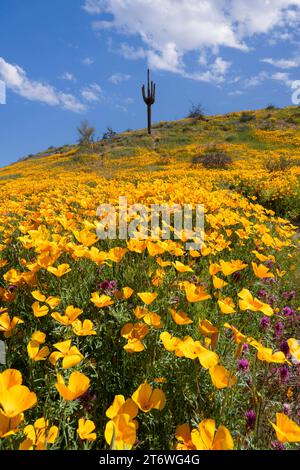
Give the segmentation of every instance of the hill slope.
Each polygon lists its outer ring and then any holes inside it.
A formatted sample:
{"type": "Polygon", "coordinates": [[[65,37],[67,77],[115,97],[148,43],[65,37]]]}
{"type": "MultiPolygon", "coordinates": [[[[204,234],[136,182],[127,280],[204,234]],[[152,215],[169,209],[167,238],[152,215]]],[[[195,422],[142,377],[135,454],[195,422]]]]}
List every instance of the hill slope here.
{"type": "Polygon", "coordinates": [[[149,137],[144,130],[131,131],[120,134],[110,140],[96,142],[91,153],[87,153],[75,145],[52,149],[27,158],[0,170],[0,186],[14,182],[16,187],[23,183],[36,184],[47,172],[47,178],[62,179],[72,177],[72,172],[87,182],[100,178],[110,179],[115,177],[132,182],[146,177],[151,173],[151,178],[177,178],[183,175],[201,179],[201,185],[207,188],[230,188],[249,197],[253,196],[266,207],[275,211],[278,215],[287,216],[297,222],[300,212],[300,193],[299,186],[300,164],[300,108],[291,107],[283,109],[269,109],[253,112],[233,113],[223,116],[208,117],[204,120],[189,119],[173,122],[164,122],[154,125],[153,137],[149,137]],[[191,164],[212,145],[226,151],[233,158],[233,163],[228,170],[206,170],[200,165],[191,164]],[[281,157],[284,161],[284,171],[274,171],[281,157]]]}

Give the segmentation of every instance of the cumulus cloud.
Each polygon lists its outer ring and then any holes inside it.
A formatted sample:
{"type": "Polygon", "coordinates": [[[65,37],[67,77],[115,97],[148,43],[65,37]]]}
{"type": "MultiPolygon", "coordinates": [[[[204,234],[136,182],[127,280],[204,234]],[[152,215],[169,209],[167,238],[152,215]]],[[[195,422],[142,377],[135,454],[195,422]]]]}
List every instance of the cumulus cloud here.
{"type": "Polygon", "coordinates": [[[280,59],[264,58],[266,59],[262,59],[262,62],[266,63],[275,67],[283,69],[288,69],[295,68],[300,66],[300,59],[298,58],[284,59],[280,59]]]}
{"type": "Polygon", "coordinates": [[[204,65],[206,69],[204,72],[196,73],[190,73],[184,72],[184,77],[205,82],[212,82],[221,83],[225,81],[226,74],[230,67],[231,63],[222,59],[221,57],[217,57],[214,62],[210,64],[206,61],[204,65]]]}
{"type": "Polygon", "coordinates": [[[117,85],[125,81],[126,81],[130,80],[131,76],[129,74],[119,73],[114,73],[109,79],[109,81],[115,85],[117,85]]]}
{"type": "MultiPolygon", "coordinates": [[[[201,54],[206,50],[216,56],[220,56],[219,47],[233,48],[245,52],[249,50],[249,41],[253,36],[277,31],[281,28],[298,25],[300,18],[300,0],[244,0],[116,0],[85,0],[83,7],[90,14],[99,15],[108,13],[113,16],[111,20],[99,18],[94,24],[94,28],[101,30],[113,29],[123,34],[137,36],[142,40],[144,47],[136,49],[123,44],[120,49],[124,57],[133,59],[146,57],[151,67],[155,69],[168,71],[186,75],[186,67],[184,63],[184,58],[186,53],[197,51],[201,54]]],[[[202,80],[213,79],[211,69],[197,74],[191,74],[192,78],[202,80]]],[[[220,72],[216,79],[217,82],[224,74],[220,72]]],[[[199,64],[205,69],[207,65],[199,64]]]]}
{"type": "Polygon", "coordinates": [[[145,49],[141,47],[137,48],[135,48],[125,43],[122,43],[120,47],[119,51],[124,58],[131,60],[136,60],[143,59],[147,57],[147,53],[145,49]]]}
{"type": "Polygon", "coordinates": [[[294,81],[290,79],[290,75],[287,73],[282,72],[278,72],[276,73],[271,75],[271,79],[278,81],[290,88],[291,88],[294,81]]]}
{"type": "Polygon", "coordinates": [[[60,78],[63,80],[70,81],[74,81],[72,82],[76,81],[76,80],[75,76],[72,73],[68,72],[66,72],[62,74],[60,78]]]}
{"type": "Polygon", "coordinates": [[[276,81],[289,88],[291,88],[294,81],[290,79],[290,74],[285,72],[281,72],[271,73],[264,71],[262,71],[256,75],[253,76],[246,79],[243,83],[244,88],[250,88],[259,86],[264,82],[268,80],[271,81],[276,81]]]}
{"type": "Polygon", "coordinates": [[[70,111],[79,113],[85,111],[86,108],[84,104],[79,101],[76,97],[71,94],[62,92],[56,89],[51,85],[37,81],[31,80],[27,77],[25,70],[16,64],[10,64],[0,57],[0,77],[5,83],[8,89],[25,98],[32,101],[37,101],[52,106],[57,106],[70,111]]]}
{"type": "Polygon", "coordinates": [[[98,102],[102,99],[103,95],[103,93],[102,89],[98,84],[94,83],[84,88],[81,92],[82,97],[87,101],[90,102],[98,102]]]}
{"type": "Polygon", "coordinates": [[[87,58],[83,59],[82,63],[85,65],[89,65],[88,66],[93,64],[94,62],[95,61],[91,58],[89,57],[85,57],[87,58]]]}

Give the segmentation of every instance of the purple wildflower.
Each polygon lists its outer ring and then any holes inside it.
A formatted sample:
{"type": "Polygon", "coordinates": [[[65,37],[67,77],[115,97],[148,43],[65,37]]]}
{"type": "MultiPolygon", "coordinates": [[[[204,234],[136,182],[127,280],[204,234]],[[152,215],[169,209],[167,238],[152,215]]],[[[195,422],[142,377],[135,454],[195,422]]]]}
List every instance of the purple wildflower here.
{"type": "Polygon", "coordinates": [[[294,290],[289,291],[291,292],[285,292],[283,293],[283,297],[288,300],[290,300],[295,299],[296,295],[296,291],[294,290]]]}
{"type": "Polygon", "coordinates": [[[284,403],[283,406],[283,411],[285,415],[286,413],[286,415],[290,416],[292,412],[291,405],[288,403],[284,403]]]}
{"type": "Polygon", "coordinates": [[[288,382],[290,378],[290,373],[287,367],[285,366],[281,366],[283,367],[279,368],[279,372],[280,378],[282,383],[288,382]]]}
{"type": "Polygon", "coordinates": [[[279,350],[283,352],[285,355],[286,357],[289,354],[290,350],[289,351],[289,346],[286,340],[282,340],[279,347],[279,350]]]}
{"type": "Polygon", "coordinates": [[[273,441],[272,443],[272,447],[273,446],[275,450],[281,451],[285,450],[285,448],[282,442],[281,444],[279,441],[273,441]]]}
{"type": "Polygon", "coordinates": [[[286,316],[291,316],[295,314],[295,311],[291,308],[287,306],[282,309],[282,313],[286,316]]]}
{"type": "Polygon", "coordinates": [[[247,429],[250,430],[254,429],[256,420],[256,412],[253,410],[247,410],[245,414],[246,426],[247,429]]]}
{"type": "Polygon", "coordinates": [[[267,292],[263,289],[260,289],[259,293],[258,291],[258,297],[261,298],[265,298],[267,296],[267,292]]]}
{"type": "Polygon", "coordinates": [[[244,371],[248,370],[249,368],[249,363],[247,359],[240,359],[238,362],[238,369],[244,371]]]}
{"type": "Polygon", "coordinates": [[[269,327],[270,325],[270,321],[269,317],[265,316],[263,316],[260,322],[260,324],[261,328],[265,329],[269,327]]]}
{"type": "Polygon", "coordinates": [[[274,328],[276,336],[278,337],[282,336],[284,328],[284,326],[282,322],[280,321],[276,323],[274,328]]]}

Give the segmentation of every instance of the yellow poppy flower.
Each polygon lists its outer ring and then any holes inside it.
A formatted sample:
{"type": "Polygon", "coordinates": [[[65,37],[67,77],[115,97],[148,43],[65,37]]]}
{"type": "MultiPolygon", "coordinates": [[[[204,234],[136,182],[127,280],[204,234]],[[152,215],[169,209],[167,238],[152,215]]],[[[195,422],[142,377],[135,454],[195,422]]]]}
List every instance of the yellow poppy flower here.
{"type": "Polygon", "coordinates": [[[240,260],[233,260],[229,262],[226,262],[222,260],[221,259],[220,264],[222,273],[226,276],[228,276],[234,273],[235,272],[245,269],[248,265],[249,264],[244,263],[240,260]]]}
{"type": "Polygon", "coordinates": [[[106,424],[105,431],[105,439],[109,446],[111,450],[131,450],[135,443],[137,438],[136,431],[137,427],[137,423],[131,420],[130,416],[127,414],[119,414],[111,420],[106,424]]]}
{"type": "Polygon", "coordinates": [[[227,285],[229,284],[222,279],[216,276],[213,276],[213,285],[215,289],[221,289],[227,285]]]}
{"type": "Polygon", "coordinates": [[[213,351],[216,347],[219,333],[218,328],[217,328],[208,320],[204,319],[206,320],[201,320],[199,323],[199,329],[201,333],[205,336],[209,338],[211,338],[211,344],[213,351]]]}
{"type": "Polygon", "coordinates": [[[178,261],[176,261],[172,263],[173,266],[179,273],[194,272],[193,269],[188,266],[187,266],[182,263],[178,261]]]}
{"type": "Polygon", "coordinates": [[[274,275],[270,272],[269,268],[262,264],[258,265],[256,263],[252,262],[252,267],[255,275],[259,278],[274,278],[274,275]]]}
{"type": "Polygon", "coordinates": [[[154,389],[146,382],[145,382],[139,386],[137,390],[133,393],[132,398],[134,402],[138,405],[139,409],[146,413],[154,409],[161,410],[164,408],[166,400],[165,395],[163,391],[159,389],[154,389]]]}
{"type": "Polygon", "coordinates": [[[103,294],[100,296],[98,292],[95,292],[92,294],[91,301],[97,308],[103,308],[108,307],[114,304],[114,301],[108,296],[104,294],[103,294]]]}
{"type": "Polygon", "coordinates": [[[98,240],[98,239],[95,233],[92,233],[88,230],[85,229],[81,231],[74,230],[73,233],[77,241],[86,247],[89,247],[96,243],[98,240]]]}
{"type": "Polygon", "coordinates": [[[222,314],[231,314],[236,313],[235,306],[234,302],[233,302],[232,298],[228,297],[226,297],[218,300],[218,304],[222,314]]]}
{"type": "Polygon", "coordinates": [[[201,286],[197,286],[187,281],[183,282],[184,287],[186,296],[188,302],[192,303],[206,300],[211,298],[211,296],[210,295],[206,293],[205,289],[201,286]]]}
{"type": "Polygon", "coordinates": [[[289,338],[287,341],[289,347],[289,351],[293,359],[293,363],[294,362],[298,364],[300,361],[300,344],[298,340],[294,338],[289,338]]]}
{"type": "Polygon", "coordinates": [[[201,422],[198,426],[198,428],[192,430],[191,435],[191,440],[194,445],[196,450],[232,450],[234,447],[234,443],[229,430],[224,426],[221,425],[216,431],[215,421],[212,419],[206,419],[201,422]]]}
{"type": "Polygon", "coordinates": [[[106,412],[106,416],[111,419],[115,418],[118,414],[126,414],[130,416],[131,420],[132,420],[137,416],[138,412],[138,407],[134,401],[130,398],[126,400],[124,396],[122,395],[116,395],[112,404],[107,410],[106,412]]]}
{"type": "Polygon", "coordinates": [[[272,316],[274,313],[272,308],[267,304],[262,302],[256,298],[253,297],[249,290],[248,290],[244,288],[238,295],[239,296],[241,300],[239,300],[239,306],[242,311],[248,310],[256,312],[260,311],[265,314],[264,315],[268,316],[272,316]]]}
{"type": "Polygon", "coordinates": [[[89,389],[90,385],[90,381],[88,377],[77,371],[73,371],[70,376],[68,385],[66,385],[64,380],[62,376],[58,373],[57,379],[57,383],[55,384],[56,388],[61,396],[67,401],[75,400],[81,396],[89,389]]]}
{"type": "Polygon", "coordinates": [[[157,297],[159,295],[156,293],[147,292],[143,292],[141,293],[137,293],[138,297],[144,302],[144,304],[148,305],[152,304],[157,297]]]}
{"type": "Polygon", "coordinates": [[[59,304],[61,300],[58,297],[50,296],[48,298],[39,291],[34,291],[31,293],[34,299],[40,302],[47,303],[50,307],[52,309],[56,308],[59,304]]]}
{"type": "Polygon", "coordinates": [[[273,353],[272,349],[261,346],[260,346],[257,353],[257,358],[262,361],[264,361],[270,363],[282,363],[286,362],[286,358],[284,353],[280,351],[273,353]]]}
{"type": "Polygon", "coordinates": [[[19,450],[36,450],[40,451],[42,450],[46,450],[49,444],[54,444],[58,438],[59,430],[57,426],[53,426],[49,427],[48,421],[43,418],[41,418],[35,421],[34,425],[29,425],[25,427],[24,432],[26,438],[20,445],[19,450]]]}
{"type": "Polygon", "coordinates": [[[170,309],[170,312],[173,319],[176,324],[181,325],[185,325],[192,324],[193,322],[188,316],[185,312],[181,311],[177,311],[173,309],[170,309]]]}
{"type": "Polygon", "coordinates": [[[21,385],[22,383],[22,376],[21,372],[15,369],[6,369],[4,372],[0,373],[0,393],[4,391],[8,390],[17,385],[21,385]]]}
{"type": "Polygon", "coordinates": [[[53,318],[58,322],[63,325],[66,326],[72,325],[83,312],[80,308],[75,308],[72,304],[65,309],[65,315],[62,315],[57,312],[52,313],[51,316],[53,318]]]}
{"type": "Polygon", "coordinates": [[[84,358],[76,346],[71,346],[71,340],[66,341],[54,344],[54,347],[59,351],[54,352],[50,355],[49,360],[52,365],[56,365],[57,361],[62,358],[63,359],[62,364],[63,369],[67,369],[73,367],[79,363],[84,358]]]}
{"type": "Polygon", "coordinates": [[[122,328],[121,332],[121,336],[127,339],[128,343],[124,347],[125,350],[130,353],[141,352],[146,348],[141,341],[149,332],[149,328],[146,324],[142,323],[133,324],[129,323],[122,328]]]}
{"type": "Polygon", "coordinates": [[[112,261],[118,263],[120,263],[126,254],[128,250],[125,248],[120,247],[116,247],[109,250],[107,258],[112,261]]]}
{"type": "Polygon", "coordinates": [[[47,346],[40,348],[41,345],[45,342],[46,336],[45,334],[39,331],[36,331],[32,336],[30,341],[27,346],[27,350],[29,358],[32,360],[37,361],[41,361],[46,359],[50,352],[48,347],[47,346]]]}
{"type": "Polygon", "coordinates": [[[0,392],[0,413],[1,413],[8,418],[14,418],[18,415],[22,413],[26,410],[33,407],[37,403],[37,398],[35,393],[30,391],[26,386],[20,385],[14,385],[8,389],[0,392]]]}
{"type": "Polygon", "coordinates": [[[92,321],[90,320],[85,320],[82,322],[79,320],[75,320],[72,324],[73,332],[78,336],[86,336],[95,335],[97,334],[95,330],[94,329],[94,325],[92,321]]]}
{"type": "Polygon", "coordinates": [[[49,311],[49,308],[45,305],[41,306],[39,302],[34,302],[32,306],[32,308],[34,316],[38,318],[43,317],[47,315],[49,311]]]}
{"type": "Polygon", "coordinates": [[[191,434],[191,429],[189,425],[188,424],[185,424],[177,426],[175,436],[178,442],[176,445],[176,450],[196,450],[196,448],[192,441],[191,434]]]}
{"type": "Polygon", "coordinates": [[[217,388],[220,389],[233,386],[237,381],[236,377],[229,371],[224,367],[220,365],[215,365],[215,366],[209,369],[209,371],[213,385],[217,388]]]}
{"type": "Polygon", "coordinates": [[[23,413],[22,413],[18,415],[13,418],[9,418],[3,415],[1,411],[0,412],[0,439],[2,438],[6,438],[19,432],[18,426],[19,426],[22,421],[23,421],[24,417],[23,413]]]}
{"type": "Polygon", "coordinates": [[[165,331],[166,332],[161,333],[160,336],[160,340],[162,341],[163,345],[167,351],[171,352],[175,351],[177,347],[180,343],[181,341],[180,339],[173,336],[169,333],[165,331]]]}
{"type": "Polygon", "coordinates": [[[0,315],[0,332],[4,332],[4,337],[7,338],[11,337],[17,325],[24,323],[20,318],[15,316],[11,319],[8,313],[5,312],[0,315]]]}
{"type": "Polygon", "coordinates": [[[97,434],[93,431],[95,431],[96,427],[93,421],[89,420],[86,420],[81,418],[80,420],[79,418],[78,424],[77,433],[81,440],[94,441],[96,440],[97,434]]]}
{"type": "Polygon", "coordinates": [[[276,425],[271,422],[271,424],[276,432],[276,435],[279,442],[300,442],[300,427],[286,415],[283,413],[276,413],[276,425]]]}
{"type": "Polygon", "coordinates": [[[62,264],[57,267],[49,266],[46,270],[53,274],[58,278],[63,277],[63,276],[71,271],[69,264],[64,263],[66,264],[62,264]]]}

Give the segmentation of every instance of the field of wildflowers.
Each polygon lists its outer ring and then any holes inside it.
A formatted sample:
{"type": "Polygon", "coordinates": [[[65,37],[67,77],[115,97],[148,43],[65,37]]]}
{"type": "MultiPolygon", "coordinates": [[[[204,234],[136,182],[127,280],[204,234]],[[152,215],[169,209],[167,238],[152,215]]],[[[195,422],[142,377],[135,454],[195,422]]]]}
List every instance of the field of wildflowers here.
{"type": "Polygon", "coordinates": [[[76,147],[47,156],[37,155],[0,170],[0,339],[5,343],[5,356],[0,367],[0,449],[161,449],[196,450],[296,449],[300,442],[299,373],[300,350],[299,337],[299,260],[297,227],[300,203],[300,110],[295,107],[281,110],[257,110],[251,123],[242,124],[238,113],[212,117],[203,122],[192,119],[156,125],[152,139],[142,131],[122,133],[110,141],[96,143],[95,152],[82,155],[76,147]],[[200,250],[186,251],[184,233],[181,240],[98,240],[96,209],[102,203],[117,204],[119,196],[125,196],[131,204],[203,204],[205,208],[205,244],[200,250]],[[231,155],[233,162],[228,170],[204,168],[191,162],[212,143],[231,155]],[[264,163],[283,156],[290,160],[287,169],[271,172],[264,163]]]}

